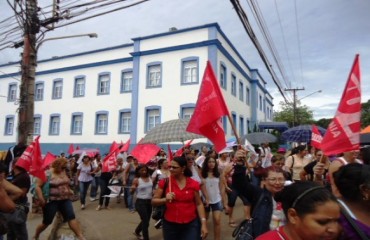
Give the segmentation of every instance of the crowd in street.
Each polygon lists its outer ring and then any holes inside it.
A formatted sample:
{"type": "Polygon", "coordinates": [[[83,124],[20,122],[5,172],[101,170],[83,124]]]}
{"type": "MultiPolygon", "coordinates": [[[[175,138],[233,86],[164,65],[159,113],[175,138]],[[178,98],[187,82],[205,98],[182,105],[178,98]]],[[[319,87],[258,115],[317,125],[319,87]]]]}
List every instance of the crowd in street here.
{"type": "Polygon", "coordinates": [[[42,233],[52,222],[58,211],[75,234],[77,239],[85,239],[82,231],[77,223],[72,201],[79,201],[81,210],[98,212],[110,208],[111,201],[122,202],[130,213],[140,215],[140,221],[131,233],[138,239],[150,240],[149,224],[154,224],[156,229],[162,229],[164,240],[221,239],[221,234],[224,228],[237,228],[241,223],[236,221],[234,209],[238,197],[243,205],[243,217],[253,230],[253,240],[278,239],[292,240],[299,239],[370,239],[370,148],[366,146],[359,151],[349,151],[336,156],[325,156],[321,150],[307,145],[300,145],[288,151],[282,147],[273,152],[267,142],[255,147],[236,145],[218,152],[205,146],[198,150],[186,145],[182,151],[171,159],[170,154],[161,149],[153,159],[145,164],[140,163],[135,157],[126,152],[117,153],[115,169],[111,171],[104,171],[102,157],[99,153],[92,156],[58,156],[45,171],[47,179],[31,179],[29,173],[16,164],[18,156],[0,163],[0,234],[6,234],[8,240],[38,239],[42,233]],[[42,210],[43,218],[32,237],[27,234],[27,215],[29,208],[26,195],[30,190],[33,194],[34,201],[42,210]],[[88,202],[98,201],[97,207],[91,208],[88,202]],[[222,225],[220,220],[228,217],[228,225],[222,225]],[[15,213],[24,213],[23,217],[15,213]]]}

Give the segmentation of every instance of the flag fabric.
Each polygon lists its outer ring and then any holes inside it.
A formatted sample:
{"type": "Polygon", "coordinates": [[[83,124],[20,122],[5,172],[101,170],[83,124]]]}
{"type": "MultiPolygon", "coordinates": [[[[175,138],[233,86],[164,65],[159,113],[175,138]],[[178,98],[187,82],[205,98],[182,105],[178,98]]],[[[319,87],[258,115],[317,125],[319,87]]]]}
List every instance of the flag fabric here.
{"type": "Polygon", "coordinates": [[[42,170],[43,169],[44,169],[48,167],[56,158],[56,156],[49,152],[47,152],[43,160],[42,170]]]}
{"type": "Polygon", "coordinates": [[[221,117],[229,114],[229,112],[225,102],[220,88],[216,77],[212,68],[211,62],[207,61],[207,66],[204,73],[198,96],[197,102],[195,107],[194,112],[190,120],[186,130],[190,132],[202,135],[206,137],[213,142],[216,151],[218,152],[226,147],[226,143],[225,134],[222,126],[221,117]]]}
{"type": "Polygon", "coordinates": [[[128,152],[130,145],[131,141],[130,143],[130,139],[128,139],[128,140],[125,144],[124,143],[122,148],[121,151],[124,152],[128,152]]]}
{"type": "Polygon", "coordinates": [[[78,145],[77,145],[75,150],[80,150],[80,146],[78,145]]]}
{"type": "Polygon", "coordinates": [[[174,157],[171,149],[170,144],[168,144],[168,159],[170,163],[172,161],[174,157]]]}
{"type": "Polygon", "coordinates": [[[154,144],[138,144],[132,149],[131,154],[131,155],[138,159],[138,162],[146,164],[148,162],[159,152],[161,148],[158,146],[154,144]]]}
{"type": "Polygon", "coordinates": [[[71,155],[73,154],[74,150],[74,145],[72,144],[71,143],[68,150],[68,154],[71,155]]]}
{"type": "Polygon", "coordinates": [[[102,168],[102,172],[110,172],[114,170],[115,170],[116,166],[116,160],[118,153],[119,155],[120,150],[122,147],[122,145],[116,145],[116,147],[110,151],[108,155],[103,159],[102,168]]]}
{"type": "Polygon", "coordinates": [[[350,73],[335,116],[329,125],[326,134],[325,134],[321,143],[321,148],[326,156],[332,155],[359,149],[360,143],[360,134],[361,126],[360,122],[361,114],[361,80],[359,60],[359,55],[356,55],[355,60],[350,73]]]}
{"type": "Polygon", "coordinates": [[[182,147],[175,152],[175,156],[181,156],[183,153],[184,149],[190,146],[193,141],[193,139],[192,139],[182,147]]]}
{"type": "Polygon", "coordinates": [[[312,129],[311,142],[311,146],[315,147],[317,149],[321,149],[321,143],[323,138],[316,125],[312,125],[312,129]]]}
{"type": "Polygon", "coordinates": [[[109,152],[111,152],[118,147],[116,146],[120,146],[119,145],[116,141],[113,141],[110,147],[109,152]]]}

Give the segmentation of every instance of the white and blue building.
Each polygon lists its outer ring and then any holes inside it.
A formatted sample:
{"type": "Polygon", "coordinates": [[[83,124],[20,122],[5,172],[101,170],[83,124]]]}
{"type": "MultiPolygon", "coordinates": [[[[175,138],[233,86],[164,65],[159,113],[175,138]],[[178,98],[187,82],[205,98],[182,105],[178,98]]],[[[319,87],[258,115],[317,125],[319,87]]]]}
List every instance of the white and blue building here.
{"type": "MultiPolygon", "coordinates": [[[[179,30],[172,28],[167,32],[132,39],[132,43],[52,58],[38,61],[35,84],[34,125],[34,135],[41,135],[42,152],[50,151],[57,154],[67,150],[71,143],[84,147],[98,147],[105,152],[113,141],[117,142],[131,140],[131,144],[136,144],[149,130],[166,121],[179,118],[190,118],[193,112],[207,60],[212,64],[239,135],[244,135],[260,122],[273,121],[273,98],[266,88],[266,82],[257,70],[249,66],[223,32],[217,23],[203,25],[179,30]]],[[[0,101],[1,105],[0,116],[0,149],[6,149],[16,143],[18,119],[17,114],[20,82],[15,79],[21,79],[19,62],[0,65],[0,101]]],[[[226,117],[223,119],[224,127],[228,139],[233,136],[232,129],[226,117]]]]}

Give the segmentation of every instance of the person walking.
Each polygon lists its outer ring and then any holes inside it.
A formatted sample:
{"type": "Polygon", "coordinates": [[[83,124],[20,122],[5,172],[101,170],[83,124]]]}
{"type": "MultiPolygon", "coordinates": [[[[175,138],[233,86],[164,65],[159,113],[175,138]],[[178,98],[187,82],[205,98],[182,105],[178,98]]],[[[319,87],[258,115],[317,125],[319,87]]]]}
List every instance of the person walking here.
{"type": "Polygon", "coordinates": [[[81,209],[84,210],[85,208],[87,192],[90,185],[93,179],[95,169],[90,160],[91,160],[89,156],[85,155],[82,160],[82,162],[77,168],[77,174],[79,183],[80,193],[80,197],[81,209]]]}

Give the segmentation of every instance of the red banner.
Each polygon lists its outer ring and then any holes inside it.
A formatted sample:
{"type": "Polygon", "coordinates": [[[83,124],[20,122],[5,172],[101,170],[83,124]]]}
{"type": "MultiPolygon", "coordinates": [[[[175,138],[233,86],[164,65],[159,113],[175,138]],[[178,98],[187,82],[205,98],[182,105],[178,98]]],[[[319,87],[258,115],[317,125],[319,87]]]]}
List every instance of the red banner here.
{"type": "Polygon", "coordinates": [[[148,162],[158,153],[161,148],[158,146],[154,144],[137,144],[133,149],[131,152],[131,156],[132,154],[140,163],[144,163],[144,164],[148,162]]]}
{"type": "Polygon", "coordinates": [[[321,148],[325,155],[332,155],[359,149],[361,124],[360,125],[361,109],[361,89],[359,55],[356,56],[354,63],[346,84],[340,103],[335,116],[330,124],[324,137],[321,143],[321,148]]]}
{"type": "Polygon", "coordinates": [[[42,168],[44,169],[48,167],[56,158],[56,156],[49,152],[47,152],[43,160],[43,163],[42,168]]]}
{"type": "Polygon", "coordinates": [[[109,149],[111,149],[109,153],[106,157],[104,157],[102,165],[102,172],[110,172],[114,170],[115,170],[116,166],[116,158],[119,153],[121,148],[122,148],[122,145],[116,145],[116,147],[112,149],[112,147],[109,149]]]}
{"type": "Polygon", "coordinates": [[[74,150],[74,145],[72,144],[71,143],[68,150],[68,154],[71,155],[73,154],[74,150]]]}
{"type": "Polygon", "coordinates": [[[312,129],[311,142],[311,146],[313,146],[317,149],[321,149],[321,143],[323,138],[316,125],[312,125],[312,129]]]}
{"type": "Polygon", "coordinates": [[[123,146],[121,150],[123,152],[128,152],[130,145],[130,139],[128,139],[128,140],[123,146]]]}
{"type": "Polygon", "coordinates": [[[225,102],[219,85],[216,77],[213,70],[211,64],[208,60],[207,65],[204,73],[202,82],[200,88],[196,105],[194,111],[186,130],[190,132],[202,135],[208,138],[214,145],[217,152],[221,151],[222,149],[226,147],[226,142],[225,135],[221,121],[221,117],[229,114],[229,112],[225,102]]]}

